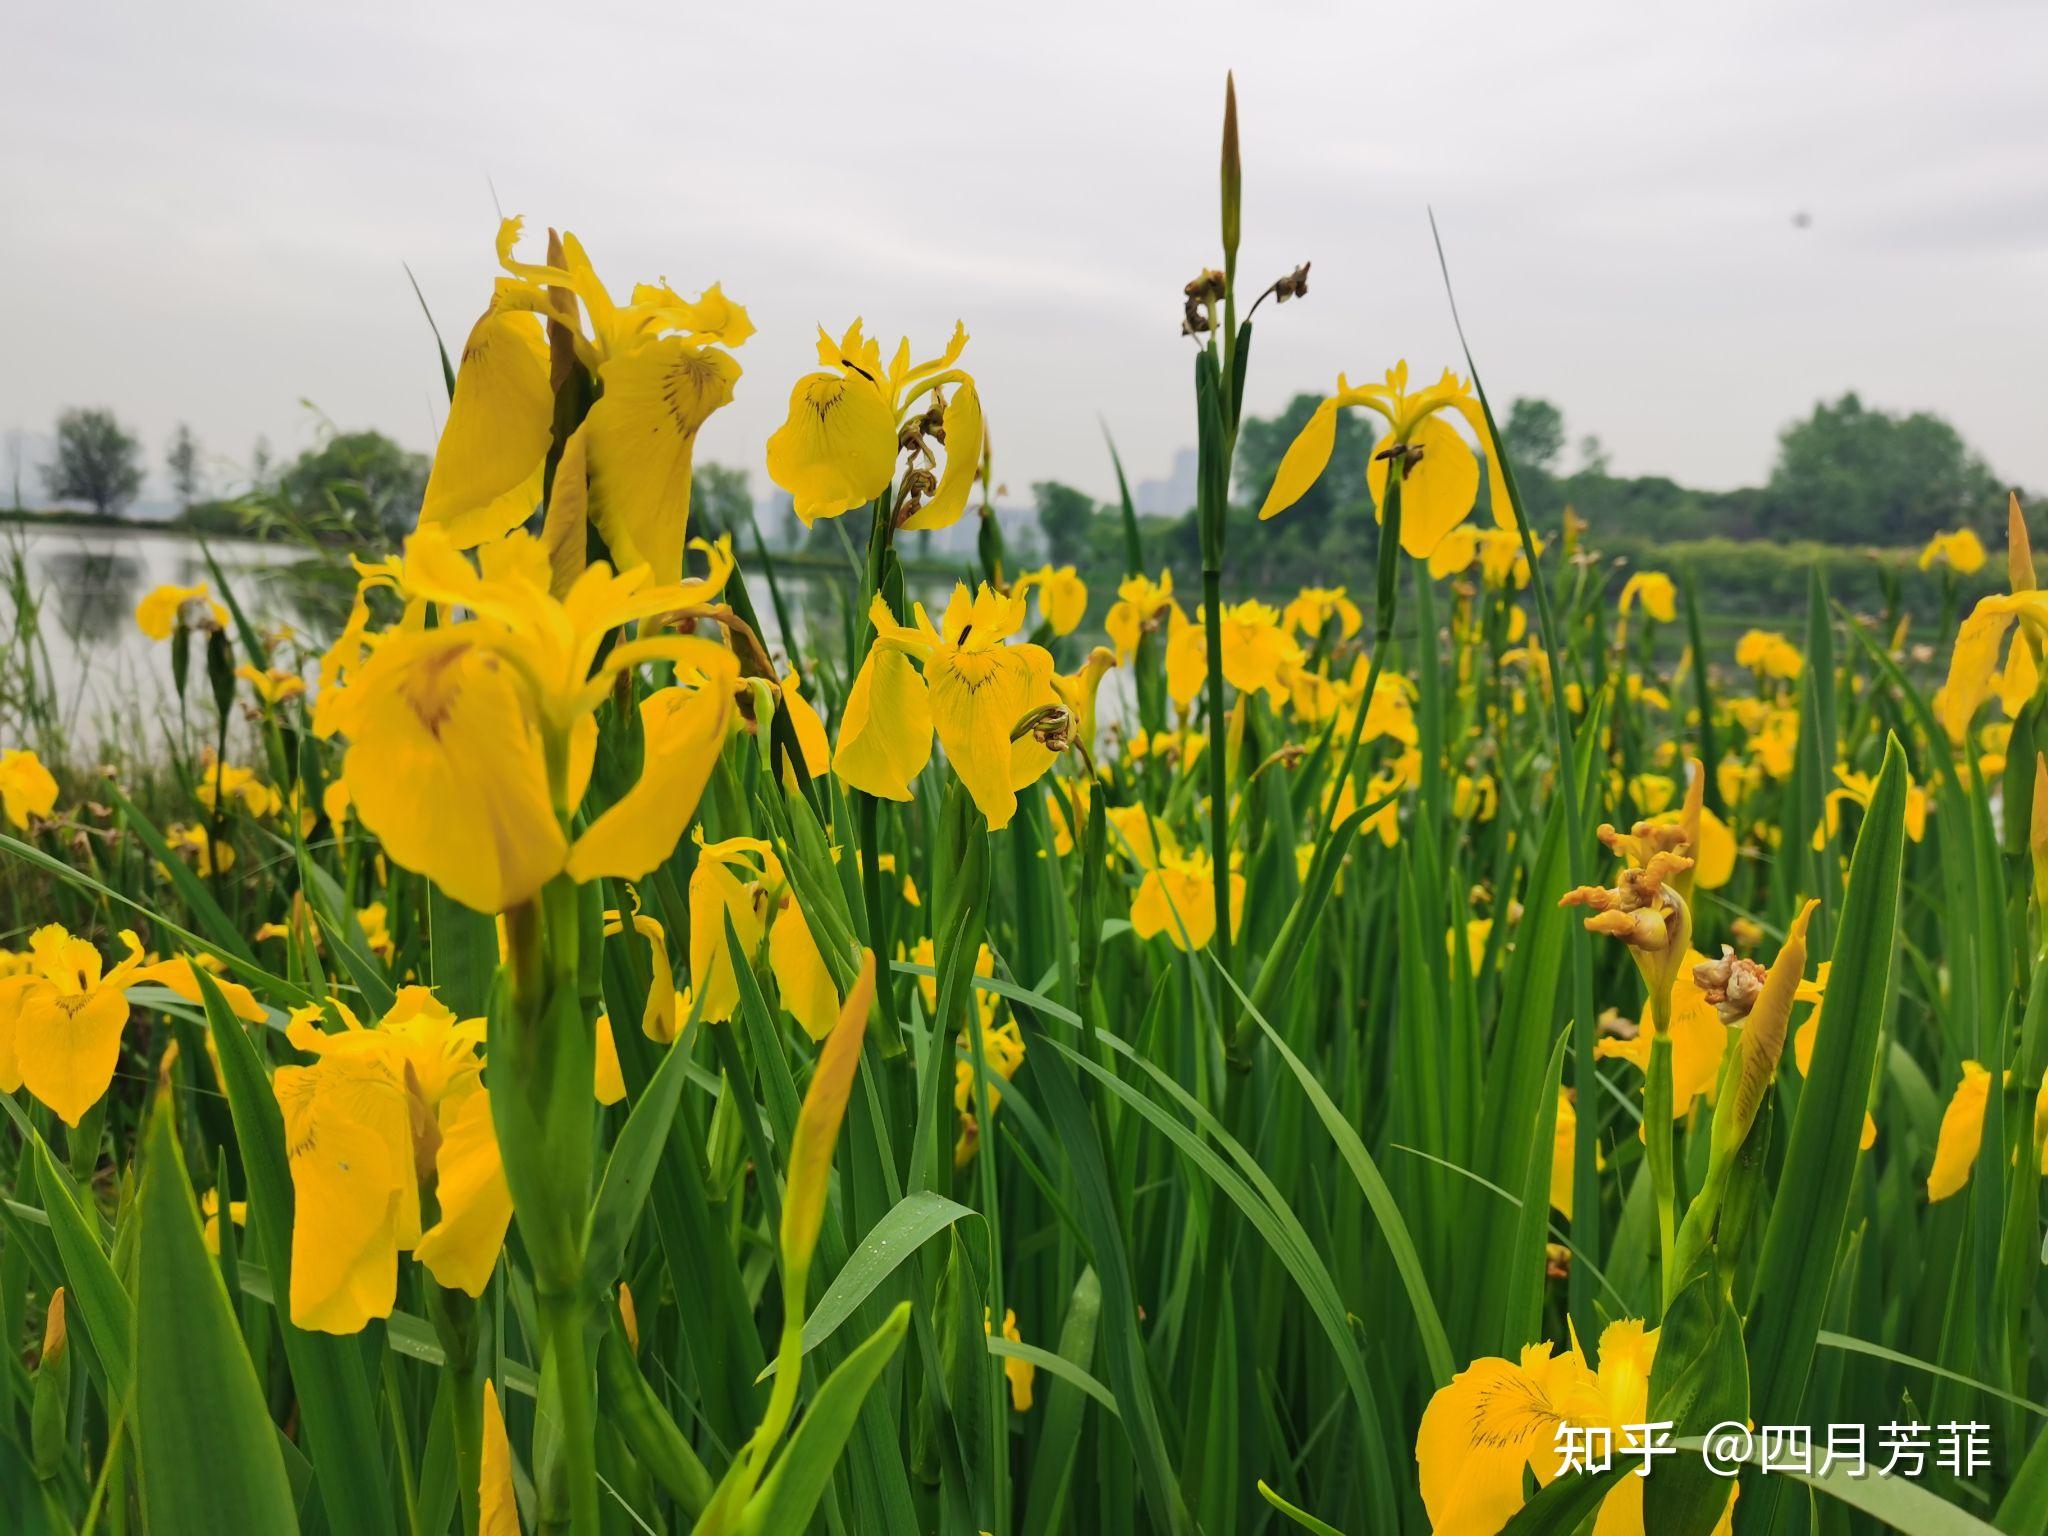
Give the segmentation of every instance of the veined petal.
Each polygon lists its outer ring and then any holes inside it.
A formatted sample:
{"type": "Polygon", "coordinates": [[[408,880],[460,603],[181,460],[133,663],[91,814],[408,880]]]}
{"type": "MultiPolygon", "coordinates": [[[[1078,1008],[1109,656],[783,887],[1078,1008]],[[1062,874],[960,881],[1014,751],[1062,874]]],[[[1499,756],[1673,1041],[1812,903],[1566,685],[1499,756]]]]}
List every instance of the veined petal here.
{"type": "Polygon", "coordinates": [[[879,496],[889,485],[897,446],[896,424],[890,405],[875,382],[856,374],[816,373],[801,378],[792,390],[788,417],[767,441],[767,469],[771,481],[791,494],[794,512],[807,526],[819,517],[835,516],[879,496]]]}
{"type": "Polygon", "coordinates": [[[1423,1415],[1416,1444],[1420,1492],[1434,1532],[1492,1536],[1523,1506],[1523,1473],[1537,1454],[1549,1452],[1564,1416],[1551,1391],[1550,1347],[1546,1345],[1525,1350],[1520,1363],[1497,1357],[1479,1358],[1433,1395],[1423,1415]]]}
{"type": "Polygon", "coordinates": [[[119,1062],[121,1035],[131,1012],[124,991],[117,985],[100,985],[77,997],[61,995],[57,988],[23,989],[15,1029],[15,1054],[21,1085],[73,1128],[105,1096],[119,1062]]]}
{"type": "Polygon", "coordinates": [[[357,816],[381,841],[394,862],[427,875],[449,895],[479,911],[498,912],[525,899],[561,869],[567,847],[551,801],[541,742],[519,688],[498,658],[478,647],[457,627],[386,637],[351,686],[350,744],[342,769],[357,816]]]}
{"type": "Polygon", "coordinates": [[[527,520],[539,504],[544,462],[551,438],[553,405],[547,348],[534,316],[493,305],[474,326],[464,346],[448,414],[433,461],[418,522],[444,527],[457,547],[468,548],[499,537],[527,520]]]}
{"type": "Polygon", "coordinates": [[[580,884],[604,876],[636,881],[669,857],[690,822],[722,748],[733,713],[733,687],[739,674],[729,652],[717,651],[725,662],[696,689],[674,686],[649,694],[639,706],[643,738],[643,769],[633,787],[589,826],[568,853],[567,870],[580,884]]]}
{"type": "Polygon", "coordinates": [[[984,417],[973,380],[962,377],[944,411],[946,458],[937,489],[931,499],[903,522],[905,530],[928,530],[949,527],[960,519],[981,468],[984,443],[984,417]]]}
{"type": "Polygon", "coordinates": [[[1051,683],[1053,666],[1050,654],[1037,645],[997,646],[985,651],[944,645],[927,665],[932,722],[948,759],[994,830],[1007,826],[1015,811],[1015,790],[1032,781],[1050,765],[1053,756],[1034,742],[1012,743],[1011,732],[1032,709],[1058,702],[1051,683]],[[1018,756],[1012,746],[1028,746],[1033,750],[1018,756]]]}
{"type": "Polygon", "coordinates": [[[846,784],[880,798],[907,802],[912,796],[911,784],[931,758],[933,731],[932,707],[926,684],[909,658],[896,648],[879,642],[871,648],[848,693],[831,768],[846,784]]]}
{"type": "MultiPolygon", "coordinates": [[[[1478,463],[1457,431],[1436,416],[1428,416],[1415,427],[1407,440],[1408,446],[1423,448],[1423,459],[1406,472],[1402,489],[1401,546],[1413,558],[1425,559],[1434,553],[1441,541],[1468,515],[1476,499],[1479,481],[1478,463]]],[[[1375,444],[1367,475],[1376,510],[1383,517],[1389,462],[1378,455],[1395,445],[1391,434],[1375,444]]]]}
{"type": "Polygon", "coordinates": [[[651,340],[607,361],[600,374],[603,391],[587,418],[590,517],[606,540],[620,571],[647,564],[659,584],[680,580],[688,525],[695,436],[712,413],[730,401],[741,368],[729,354],[712,347],[694,347],[673,336],[651,340]]]}

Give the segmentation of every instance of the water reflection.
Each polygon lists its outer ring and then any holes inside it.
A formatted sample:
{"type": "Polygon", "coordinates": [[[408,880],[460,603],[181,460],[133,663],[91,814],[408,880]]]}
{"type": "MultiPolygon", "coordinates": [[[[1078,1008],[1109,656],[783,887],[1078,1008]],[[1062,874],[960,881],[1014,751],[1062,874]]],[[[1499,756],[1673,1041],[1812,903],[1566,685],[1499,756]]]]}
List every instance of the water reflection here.
{"type": "Polygon", "coordinates": [[[288,584],[274,579],[278,568],[297,557],[291,548],[233,539],[199,540],[173,531],[19,524],[0,527],[0,557],[27,589],[28,612],[18,612],[12,590],[0,590],[0,631],[11,637],[10,669],[17,672],[0,703],[0,746],[39,745],[89,753],[117,750],[148,755],[177,713],[167,648],[144,637],[133,620],[137,602],[157,585],[211,582],[206,556],[209,547],[251,618],[261,626],[297,620],[288,584]]]}

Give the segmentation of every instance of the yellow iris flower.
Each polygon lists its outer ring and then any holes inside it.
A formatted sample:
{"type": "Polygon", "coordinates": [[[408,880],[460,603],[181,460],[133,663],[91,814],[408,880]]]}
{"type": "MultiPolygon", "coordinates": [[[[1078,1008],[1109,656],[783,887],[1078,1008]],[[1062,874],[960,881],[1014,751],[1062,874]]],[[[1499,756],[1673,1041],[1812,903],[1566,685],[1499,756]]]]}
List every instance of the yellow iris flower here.
{"type": "MultiPolygon", "coordinates": [[[[1289,677],[1306,660],[1300,645],[1282,624],[1280,611],[1265,603],[1249,600],[1222,608],[1221,617],[1223,674],[1227,682],[1242,693],[1263,691],[1276,707],[1289,696],[1289,677]]],[[[1166,662],[1168,692],[1182,709],[1188,708],[1206,683],[1208,670],[1206,624],[1185,618],[1176,610],[1171,617],[1166,662]]]]}
{"type": "Polygon", "coordinates": [[[264,710],[269,710],[290,699],[305,694],[304,680],[296,674],[274,668],[259,670],[253,666],[245,664],[236,669],[235,675],[249,684],[264,710]]]}
{"type": "Polygon", "coordinates": [[[545,320],[554,322],[596,384],[597,398],[561,456],[548,523],[549,544],[564,560],[561,586],[566,587],[583,559],[583,520],[594,522],[619,567],[650,566],[658,583],[682,578],[696,434],[711,414],[730,400],[741,369],[730,353],[754,332],[743,308],[727,299],[716,283],[692,303],[664,285],[636,285],[629,305],[614,302],[573,234],[561,234],[545,265],[514,257],[522,220],[502,220],[497,239],[497,257],[508,275],[498,279],[491,303],[469,334],[421,509],[420,527],[439,527],[456,548],[469,548],[500,537],[525,522],[537,508],[554,431],[554,390],[545,320]]]}
{"type": "Polygon", "coordinates": [[[1173,593],[1172,571],[1167,568],[1156,582],[1142,574],[1128,577],[1119,584],[1117,602],[1112,605],[1105,617],[1105,629],[1120,662],[1127,662],[1135,652],[1142,636],[1181,612],[1173,593]]]}
{"type": "Polygon", "coordinates": [[[1676,586],[1669,574],[1656,571],[1640,571],[1631,575],[1624,584],[1618,603],[1618,611],[1625,616],[1639,602],[1650,618],[1663,623],[1675,622],[1676,614],[1676,586]]]}
{"type": "Polygon", "coordinates": [[[1049,565],[1019,576],[1013,585],[1013,592],[1020,597],[1035,590],[1040,616],[1055,636],[1065,636],[1077,629],[1085,617],[1088,597],[1087,588],[1072,565],[1056,567],[1049,565]]]}
{"type": "Polygon", "coordinates": [[[1362,629],[1362,614],[1344,586],[1326,587],[1303,587],[1282,612],[1281,621],[1284,626],[1312,642],[1320,637],[1333,617],[1339,623],[1339,639],[1349,640],[1362,629]]]}
{"type": "MultiPolygon", "coordinates": [[[[1008,1082],[1024,1062],[1025,1048],[1015,1019],[991,1027],[992,1008],[980,1015],[983,1057],[992,1079],[987,1085],[988,1107],[992,1117],[1003,1098],[998,1082],[1008,1082]]],[[[964,1029],[957,1038],[954,1101],[959,1124],[954,1151],[955,1168],[966,1168],[978,1150],[980,1128],[975,1114],[974,1073],[971,1044],[964,1029]]],[[[977,989],[977,997],[993,1000],[993,995],[977,989]]]]}
{"type": "Polygon", "coordinates": [[[1919,555],[1917,563],[1919,570],[1927,571],[1937,564],[1947,565],[1961,575],[1973,574],[1984,566],[1987,556],[1983,543],[1974,530],[1964,528],[1953,532],[1938,533],[1930,539],[1919,555]]]}
{"type": "Polygon", "coordinates": [[[1753,629],[1744,633],[1738,641],[1735,656],[1737,665],[1771,679],[1792,680],[1799,676],[1803,666],[1803,659],[1797,648],[1782,636],[1762,630],[1753,629]]]}
{"type": "MultiPolygon", "coordinates": [[[[127,955],[108,969],[96,945],[51,923],[31,934],[26,968],[0,979],[0,1091],[11,1092],[24,1088],[73,1128],[107,1094],[119,1062],[121,1037],[130,1016],[129,988],[150,983],[165,987],[189,1003],[202,1001],[191,960],[183,957],[151,963],[133,931],[120,933],[127,955]]],[[[267,1017],[247,989],[230,981],[218,985],[233,1012],[243,1020],[260,1021],[267,1017]]]]}
{"type": "MultiPolygon", "coordinates": [[[[1130,919],[1134,932],[1145,941],[1164,934],[1176,949],[1187,951],[1205,948],[1215,935],[1215,900],[1214,865],[1206,854],[1198,851],[1183,856],[1169,852],[1147,870],[1132,904],[1130,919]]],[[[1241,925],[1246,879],[1234,870],[1229,873],[1229,908],[1233,939],[1241,925]]]]}
{"type": "Polygon", "coordinates": [[[54,809],[59,789],[55,780],[33,750],[0,750],[0,809],[17,829],[27,829],[32,817],[48,817],[54,809]]]}
{"type": "Polygon", "coordinates": [[[2048,656],[2048,593],[2037,588],[2028,534],[2016,494],[2009,499],[2008,592],[1981,598],[1958,630],[1946,683],[1936,700],[1937,710],[1951,740],[1959,745],[1967,741],[1970,722],[1992,687],[2007,632],[2017,622],[2020,631],[2009,649],[2000,690],[2007,713],[2013,715],[2038,690],[2042,659],[2048,656]]]}
{"type": "Polygon", "coordinates": [[[667,857],[689,822],[728,731],[739,673],[731,651],[704,638],[669,634],[627,640],[598,658],[606,636],[621,626],[699,607],[730,574],[730,554],[710,549],[711,575],[703,580],[654,585],[645,566],[618,575],[601,562],[584,571],[560,599],[550,595],[548,558],[540,543],[522,532],[484,548],[474,568],[439,527],[427,526],[408,539],[401,581],[408,598],[440,605],[445,622],[431,630],[410,621],[369,640],[368,657],[325,697],[317,727],[349,738],[343,773],[355,813],[399,865],[424,873],[452,897],[480,911],[498,912],[530,898],[552,877],[638,879],[667,857]],[[587,787],[597,731],[594,715],[619,674],[653,660],[672,664],[678,680],[640,701],[644,768],[634,786],[571,842],[569,825],[587,787]]]}
{"type": "Polygon", "coordinates": [[[858,318],[836,343],[820,327],[816,353],[823,370],[801,377],[792,389],[787,419],[767,440],[767,467],[770,480],[790,493],[795,514],[807,525],[874,500],[889,486],[900,449],[914,454],[902,490],[900,526],[912,529],[942,529],[959,520],[981,465],[985,435],[982,410],[974,379],[955,365],[969,338],[960,324],[940,357],[913,365],[905,337],[885,370],[878,340],[865,337],[858,318]],[[944,468],[935,474],[934,443],[945,446],[944,468]],[[940,393],[951,385],[950,400],[940,393]]]}
{"type": "Polygon", "coordinates": [[[1006,643],[1024,627],[1023,600],[999,595],[984,584],[974,594],[957,584],[937,629],[919,604],[911,625],[898,624],[878,597],[869,614],[877,635],[847,695],[832,767],[845,783],[882,799],[909,800],[911,782],[930,759],[933,733],[992,829],[1007,826],[1016,811],[1016,792],[1032,784],[1049,769],[1057,755],[1031,731],[1016,734],[1034,712],[1059,705],[1050,653],[1037,645],[1006,643]]]}
{"type": "Polygon", "coordinates": [[[1385,420],[1386,431],[1373,446],[1366,473],[1377,516],[1383,511],[1390,456],[1399,453],[1409,461],[1403,481],[1401,547],[1414,558],[1429,558],[1446,535],[1463,521],[1476,502],[1480,478],[1477,458],[1444,415],[1461,416],[1474,436],[1487,465],[1493,515],[1502,531],[1516,528],[1495,446],[1479,402],[1464,382],[1447,369],[1436,384],[1410,393],[1406,361],[1389,370],[1384,384],[1352,387],[1340,374],[1335,394],[1321,403],[1285,453],[1258,516],[1272,518],[1299,500],[1321,476],[1334,450],[1338,411],[1348,406],[1368,409],[1385,420]]]}
{"type": "MultiPolygon", "coordinates": [[[[1824,847],[1827,839],[1838,834],[1842,807],[1845,803],[1867,808],[1875,789],[1875,777],[1838,764],[1834,770],[1839,786],[1827,792],[1824,803],[1825,815],[1824,824],[1816,826],[1811,845],[1817,850],[1824,847]]],[[[1918,784],[1909,781],[1904,817],[1905,828],[1910,839],[1917,843],[1924,839],[1929,806],[1927,792],[1918,784]]]]}
{"type": "Polygon", "coordinates": [[[739,987],[724,929],[729,919],[744,954],[753,959],[766,941],[769,961],[783,1005],[814,1041],[826,1038],[836,1022],[842,1002],[816,942],[790,890],[784,870],[767,842],[749,836],[702,844],[690,882],[690,964],[693,994],[701,993],[701,1015],[708,1023],[729,1020],[739,1003],[739,987]]]}
{"type": "Polygon", "coordinates": [[[225,609],[210,597],[207,584],[200,583],[188,586],[168,584],[157,586],[139,602],[135,614],[138,627],[150,640],[165,641],[180,627],[226,629],[229,617],[225,609]]]}
{"type": "Polygon", "coordinates": [[[501,1251],[512,1210],[481,1072],[484,1019],[459,1020],[424,987],[406,987],[376,1026],[365,1029],[345,1007],[335,1005],[346,1027],[335,1033],[320,1028],[317,1008],[295,1013],[287,1034],[293,1046],[316,1057],[313,1065],[278,1067],[272,1085],[282,1111],[295,1200],[290,1305],[294,1323],[303,1328],[346,1335],[389,1313],[395,1301],[398,1254],[411,1249],[441,1285],[480,1296],[501,1251]],[[438,1220],[424,1226],[423,1206],[430,1193],[438,1206],[438,1220]]]}
{"type": "MultiPolygon", "coordinates": [[[[1530,579],[1530,567],[1518,533],[1511,528],[1479,528],[1463,524],[1444,535],[1427,561],[1431,577],[1440,580],[1466,570],[1477,561],[1484,584],[1493,589],[1526,588],[1530,579]]],[[[1535,544],[1540,555],[1543,547],[1540,539],[1535,544]]]]}
{"type": "MultiPolygon", "coordinates": [[[[1558,1433],[1563,1426],[1609,1430],[1619,1465],[1626,1461],[1624,1428],[1644,1423],[1659,1332],[1634,1319],[1609,1323],[1600,1336],[1598,1369],[1589,1365],[1576,1339],[1562,1356],[1548,1343],[1525,1346],[1518,1361],[1495,1357],[1477,1359],[1434,1394],[1423,1415],[1416,1444],[1420,1491],[1435,1536],[1494,1536],[1523,1506],[1525,1470],[1546,1486],[1564,1469],[1558,1433]]],[[[1596,1536],[1644,1536],[1643,1478],[1625,1475],[1604,1498],[1594,1528],[1596,1536]]],[[[1714,1536],[1726,1536],[1730,1515],[1725,1510],[1714,1536]]]]}

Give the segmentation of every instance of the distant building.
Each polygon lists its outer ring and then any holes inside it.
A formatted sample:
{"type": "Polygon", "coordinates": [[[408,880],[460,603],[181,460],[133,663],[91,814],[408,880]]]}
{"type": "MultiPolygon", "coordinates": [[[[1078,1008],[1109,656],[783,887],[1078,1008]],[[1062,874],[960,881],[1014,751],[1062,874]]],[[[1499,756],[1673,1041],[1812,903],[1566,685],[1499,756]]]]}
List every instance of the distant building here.
{"type": "Polygon", "coordinates": [[[1195,506],[1197,498],[1198,458],[1195,448],[1184,448],[1175,453],[1170,472],[1165,478],[1140,480],[1133,488],[1132,499],[1136,511],[1143,514],[1179,517],[1195,506]]]}

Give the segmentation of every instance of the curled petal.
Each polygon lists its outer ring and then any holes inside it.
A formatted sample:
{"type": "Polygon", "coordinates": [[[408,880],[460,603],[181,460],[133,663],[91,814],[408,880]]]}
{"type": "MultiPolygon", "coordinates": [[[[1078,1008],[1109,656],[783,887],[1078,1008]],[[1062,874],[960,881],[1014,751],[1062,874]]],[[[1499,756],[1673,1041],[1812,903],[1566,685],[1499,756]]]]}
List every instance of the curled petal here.
{"type": "Polygon", "coordinates": [[[984,417],[973,380],[962,377],[944,411],[946,458],[939,484],[930,501],[904,520],[903,527],[910,530],[928,530],[946,528],[958,521],[966,507],[969,494],[981,468],[984,443],[984,417]]]}

